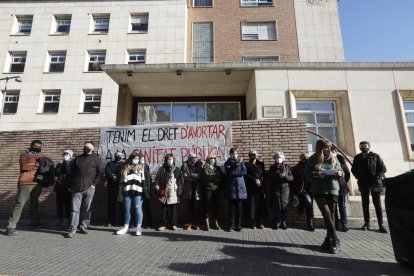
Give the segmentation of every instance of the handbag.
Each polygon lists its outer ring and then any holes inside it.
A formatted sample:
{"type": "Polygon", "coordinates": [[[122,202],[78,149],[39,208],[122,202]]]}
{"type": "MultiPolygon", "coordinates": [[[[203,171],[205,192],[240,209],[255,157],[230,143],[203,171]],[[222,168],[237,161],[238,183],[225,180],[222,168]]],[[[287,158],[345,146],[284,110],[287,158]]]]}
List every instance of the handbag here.
{"type": "Polygon", "coordinates": [[[306,207],[310,206],[312,205],[312,201],[311,197],[307,191],[303,190],[300,195],[301,195],[301,198],[306,207]]]}
{"type": "Polygon", "coordinates": [[[165,197],[166,193],[166,186],[160,186],[160,187],[157,192],[158,193],[158,197],[165,197]]]}

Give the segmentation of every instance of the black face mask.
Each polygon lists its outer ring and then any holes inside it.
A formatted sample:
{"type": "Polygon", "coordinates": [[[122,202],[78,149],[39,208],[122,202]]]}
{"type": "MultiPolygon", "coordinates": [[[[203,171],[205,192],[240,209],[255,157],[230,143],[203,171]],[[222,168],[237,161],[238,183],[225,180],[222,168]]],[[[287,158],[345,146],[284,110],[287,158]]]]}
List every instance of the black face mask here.
{"type": "Polygon", "coordinates": [[[360,148],[361,152],[366,153],[370,152],[369,151],[369,148],[360,148]]]}
{"type": "Polygon", "coordinates": [[[29,151],[35,153],[40,153],[41,152],[41,148],[35,148],[31,147],[30,146],[29,151]]]}
{"type": "Polygon", "coordinates": [[[122,160],[122,157],[120,156],[115,156],[115,161],[119,161],[118,162],[122,160]]]}
{"type": "Polygon", "coordinates": [[[256,155],[254,154],[250,155],[249,156],[250,160],[252,160],[252,161],[256,159],[256,155]]]}
{"type": "Polygon", "coordinates": [[[91,151],[89,148],[85,147],[83,149],[83,153],[85,154],[89,154],[91,151]]]}

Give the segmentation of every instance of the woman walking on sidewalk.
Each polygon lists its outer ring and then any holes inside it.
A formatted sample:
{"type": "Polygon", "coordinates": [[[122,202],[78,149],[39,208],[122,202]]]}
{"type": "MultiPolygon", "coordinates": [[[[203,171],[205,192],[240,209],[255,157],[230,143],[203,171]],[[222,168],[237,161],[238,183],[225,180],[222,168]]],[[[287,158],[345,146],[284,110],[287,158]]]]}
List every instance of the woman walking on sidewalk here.
{"type": "Polygon", "coordinates": [[[327,229],[327,235],[321,247],[322,251],[327,251],[333,254],[339,253],[340,249],[340,242],[336,234],[334,212],[338,201],[339,189],[339,180],[343,175],[343,171],[336,157],[332,152],[332,145],[329,141],[319,140],[316,143],[316,151],[310,158],[306,166],[308,175],[311,179],[311,190],[318,206],[323,216],[325,225],[327,229]]]}
{"type": "Polygon", "coordinates": [[[136,235],[139,236],[143,233],[141,228],[143,217],[142,206],[144,194],[144,185],[146,181],[146,177],[144,170],[144,164],[140,163],[141,158],[143,158],[142,154],[137,154],[133,152],[129,157],[127,161],[122,165],[121,174],[121,180],[122,192],[124,208],[124,227],[115,233],[119,235],[124,234],[128,232],[131,216],[131,203],[135,211],[135,221],[137,225],[136,230],[136,235]]]}

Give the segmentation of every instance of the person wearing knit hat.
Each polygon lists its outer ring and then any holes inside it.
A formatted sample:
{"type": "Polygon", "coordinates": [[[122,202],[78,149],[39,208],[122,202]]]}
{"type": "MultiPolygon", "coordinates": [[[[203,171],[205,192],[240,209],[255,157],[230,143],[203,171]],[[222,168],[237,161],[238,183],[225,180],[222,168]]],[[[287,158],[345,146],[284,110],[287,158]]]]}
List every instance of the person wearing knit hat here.
{"type": "Polygon", "coordinates": [[[54,189],[56,193],[56,202],[57,214],[58,220],[57,225],[63,227],[68,226],[71,214],[71,194],[68,190],[70,183],[70,174],[69,176],[70,168],[70,163],[72,159],[73,155],[73,151],[69,149],[63,151],[62,156],[62,160],[57,165],[54,171],[55,175],[57,178],[55,182],[54,189]]]}

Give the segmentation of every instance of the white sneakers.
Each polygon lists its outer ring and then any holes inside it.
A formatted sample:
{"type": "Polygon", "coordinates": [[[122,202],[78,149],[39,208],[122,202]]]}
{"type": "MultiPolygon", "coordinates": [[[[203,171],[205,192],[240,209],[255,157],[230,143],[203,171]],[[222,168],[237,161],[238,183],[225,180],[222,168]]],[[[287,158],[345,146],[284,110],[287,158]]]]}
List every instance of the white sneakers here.
{"type": "MultiPolygon", "coordinates": [[[[124,228],[121,229],[116,232],[117,235],[121,235],[127,233],[129,229],[129,225],[125,225],[124,228]]],[[[138,227],[137,225],[136,232],[136,236],[141,236],[142,234],[142,229],[140,225],[138,227]]]]}

